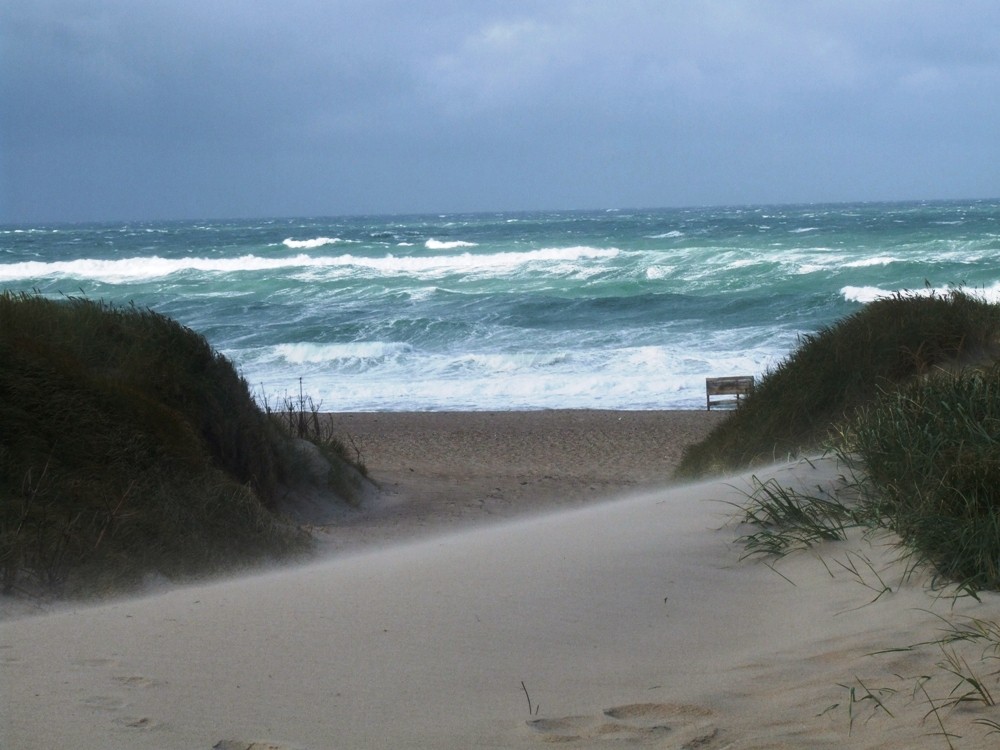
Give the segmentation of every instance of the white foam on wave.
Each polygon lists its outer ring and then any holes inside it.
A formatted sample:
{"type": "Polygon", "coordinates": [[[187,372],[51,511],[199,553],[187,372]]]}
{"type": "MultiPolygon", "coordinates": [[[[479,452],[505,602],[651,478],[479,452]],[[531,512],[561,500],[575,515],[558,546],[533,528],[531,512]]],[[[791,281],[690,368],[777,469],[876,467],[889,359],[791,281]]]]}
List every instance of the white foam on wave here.
{"type": "Polygon", "coordinates": [[[245,375],[269,392],[295,391],[302,376],[310,393],[331,411],[580,408],[698,408],[703,406],[705,376],[730,374],[759,374],[767,370],[795,342],[794,331],[776,337],[771,328],[682,336],[668,344],[640,344],[610,349],[597,348],[533,347],[529,349],[427,350],[403,344],[377,341],[346,344],[297,343],[234,354],[245,375]]]}
{"type": "MultiPolygon", "coordinates": [[[[865,304],[899,294],[904,297],[917,297],[944,296],[954,290],[949,287],[934,287],[928,288],[888,290],[875,286],[845,286],[840,291],[846,301],[865,304]]],[[[970,296],[995,304],[1000,303],[1000,281],[990,287],[978,288],[962,288],[962,291],[970,296]]]]}
{"type": "Polygon", "coordinates": [[[796,274],[801,275],[806,275],[823,271],[828,270],[832,267],[828,264],[803,264],[796,269],[796,274]]]}
{"type": "MultiPolygon", "coordinates": [[[[408,275],[431,277],[463,273],[488,273],[501,274],[514,271],[527,264],[549,264],[615,258],[620,252],[614,248],[571,247],[567,248],[546,248],[532,251],[450,255],[365,257],[352,255],[322,256],[299,255],[271,258],[249,255],[236,258],[186,258],[168,259],[155,256],[111,260],[103,259],[83,259],[53,262],[28,261],[10,264],[0,264],[0,281],[24,281],[42,278],[92,279],[108,283],[125,283],[146,281],[188,271],[231,273],[299,269],[310,271],[325,269],[343,269],[350,272],[359,270],[376,275],[408,275]]],[[[557,267],[543,267],[542,271],[557,267]]]]}
{"type": "Polygon", "coordinates": [[[316,364],[349,363],[361,360],[378,360],[403,354],[412,348],[405,343],[371,341],[322,344],[305,342],[276,345],[273,349],[274,355],[290,364],[316,364]]]}
{"type": "Polygon", "coordinates": [[[542,352],[532,351],[522,352],[473,353],[461,354],[450,359],[439,367],[444,372],[463,373],[478,372],[490,376],[499,375],[508,376],[519,373],[537,373],[553,367],[569,363],[573,355],[564,351],[542,352]]]}
{"type": "Polygon", "coordinates": [[[746,258],[736,260],[730,263],[726,266],[726,270],[733,270],[750,267],[764,263],[764,260],[757,258],[746,258]]]}
{"type": "Polygon", "coordinates": [[[793,252],[780,259],[783,262],[795,266],[794,274],[799,275],[806,275],[814,273],[834,270],[844,267],[849,262],[856,262],[847,260],[849,256],[842,253],[833,252],[828,248],[815,248],[808,252],[793,252]]]}
{"type": "Polygon", "coordinates": [[[311,249],[328,245],[342,243],[346,241],[340,238],[319,237],[315,238],[302,240],[297,240],[290,238],[283,240],[282,244],[291,249],[311,249]]]}
{"type": "Polygon", "coordinates": [[[29,261],[0,266],[0,281],[22,281],[41,278],[66,277],[76,279],[89,279],[112,283],[138,282],[167,276],[187,271],[230,273],[307,266],[313,264],[314,258],[304,255],[282,258],[266,258],[248,255],[236,258],[189,258],[169,259],[156,256],[138,257],[114,260],[85,258],[76,260],[51,262],[29,261]]]}
{"type": "Polygon", "coordinates": [[[645,277],[650,280],[661,280],[669,277],[676,272],[676,266],[654,265],[646,268],[645,273],[645,277]]]}
{"type": "Polygon", "coordinates": [[[582,261],[612,259],[621,252],[615,248],[570,247],[566,248],[544,248],[536,250],[477,254],[467,252],[455,255],[409,256],[387,256],[380,258],[354,258],[353,263],[384,274],[401,273],[432,277],[450,274],[501,273],[515,271],[522,266],[545,264],[541,269],[554,273],[565,272],[567,266],[554,265],[560,263],[576,263],[582,261]]]}
{"type": "Polygon", "coordinates": [[[849,262],[843,263],[843,267],[852,268],[860,268],[876,266],[885,266],[894,263],[901,262],[901,259],[891,256],[874,256],[876,257],[867,258],[849,262]]]}
{"type": "Polygon", "coordinates": [[[458,240],[454,241],[440,241],[432,238],[427,240],[424,244],[427,249],[436,250],[446,250],[460,248],[478,247],[477,243],[458,240]]]}
{"type": "Polygon", "coordinates": [[[678,230],[673,230],[664,233],[653,235],[646,237],[649,239],[670,239],[683,237],[684,233],[678,230]]]}
{"type": "Polygon", "coordinates": [[[892,296],[895,292],[883,289],[873,286],[845,286],[839,291],[846,301],[851,302],[866,304],[885,297],[892,296]]]}

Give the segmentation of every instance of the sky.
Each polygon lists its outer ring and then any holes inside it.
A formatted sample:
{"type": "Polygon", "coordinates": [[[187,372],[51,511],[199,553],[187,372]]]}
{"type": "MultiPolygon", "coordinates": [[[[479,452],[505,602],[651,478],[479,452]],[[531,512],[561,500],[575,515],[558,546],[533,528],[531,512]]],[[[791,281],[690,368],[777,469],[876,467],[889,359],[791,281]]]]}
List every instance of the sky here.
{"type": "Polygon", "coordinates": [[[207,0],[4,0],[0,5],[0,223],[19,223],[658,207],[1000,197],[1000,3],[990,0],[207,0]]]}

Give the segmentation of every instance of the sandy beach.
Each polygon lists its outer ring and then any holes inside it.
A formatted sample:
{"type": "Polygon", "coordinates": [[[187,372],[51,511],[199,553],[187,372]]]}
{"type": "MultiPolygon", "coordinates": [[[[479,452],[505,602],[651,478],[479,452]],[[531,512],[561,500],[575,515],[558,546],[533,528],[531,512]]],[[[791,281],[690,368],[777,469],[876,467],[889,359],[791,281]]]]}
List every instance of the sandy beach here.
{"type": "MultiPolygon", "coordinates": [[[[951,711],[944,703],[959,679],[938,666],[944,652],[935,645],[893,651],[942,637],[943,621],[1000,620],[1000,596],[952,599],[928,591],[926,578],[896,561],[890,538],[853,538],[767,564],[741,558],[731,507],[748,487],[748,475],[680,486],[668,481],[683,444],[704,434],[721,412],[557,412],[334,415],[384,491],[362,507],[327,518],[322,556],[307,564],[91,606],[69,606],[31,617],[7,617],[0,627],[0,746],[14,748],[217,748],[224,750],[375,748],[537,748],[555,744],[575,748],[887,748],[996,748],[999,736],[977,720],[1000,720],[995,708],[969,701],[951,711]]],[[[830,459],[814,459],[756,472],[806,489],[837,487],[843,470],[830,459]]],[[[994,671],[978,643],[957,647],[976,670],[994,671]]]]}
{"type": "Polygon", "coordinates": [[[336,434],[365,465],[381,490],[378,498],[367,503],[361,512],[337,512],[321,521],[331,522],[326,533],[320,535],[325,544],[336,550],[356,549],[472,525],[480,525],[561,508],[578,507],[620,494],[669,485],[685,445],[699,441],[727,415],[725,411],[660,411],[546,410],[507,412],[421,412],[341,413],[328,415],[336,434]]]}

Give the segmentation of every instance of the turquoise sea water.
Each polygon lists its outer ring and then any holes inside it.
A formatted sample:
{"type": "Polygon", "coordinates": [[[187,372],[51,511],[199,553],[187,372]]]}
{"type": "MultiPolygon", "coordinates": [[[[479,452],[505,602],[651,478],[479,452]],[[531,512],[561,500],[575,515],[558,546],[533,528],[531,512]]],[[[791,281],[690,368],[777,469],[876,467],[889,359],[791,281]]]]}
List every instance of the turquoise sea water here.
{"type": "Polygon", "coordinates": [[[959,284],[993,299],[1000,297],[1000,201],[332,218],[0,227],[0,288],[145,305],[175,318],[200,333],[235,362],[256,391],[274,397],[298,393],[299,382],[326,411],[581,408],[643,409],[701,407],[706,376],[762,373],[794,349],[799,336],[827,325],[880,295],[900,290],[942,290],[959,284]]]}

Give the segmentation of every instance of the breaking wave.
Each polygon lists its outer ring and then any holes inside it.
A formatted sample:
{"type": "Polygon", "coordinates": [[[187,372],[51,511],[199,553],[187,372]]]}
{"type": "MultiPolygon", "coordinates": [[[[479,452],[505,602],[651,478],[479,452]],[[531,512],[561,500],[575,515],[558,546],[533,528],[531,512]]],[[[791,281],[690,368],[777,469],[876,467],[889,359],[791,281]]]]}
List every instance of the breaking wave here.
{"type": "Polygon", "coordinates": [[[427,240],[424,244],[427,249],[436,250],[446,250],[460,248],[478,247],[478,243],[463,241],[439,241],[432,238],[427,240]]]}
{"type": "MultiPolygon", "coordinates": [[[[378,257],[357,256],[348,254],[336,256],[313,256],[301,254],[275,258],[252,255],[230,258],[165,258],[154,256],[112,260],[87,258],[69,261],[42,262],[30,261],[0,265],[0,281],[24,281],[50,278],[91,279],[114,284],[146,281],[190,271],[225,274],[293,269],[355,269],[369,274],[437,276],[461,273],[490,272],[500,275],[526,265],[607,259],[618,256],[619,250],[585,247],[539,249],[534,251],[449,255],[386,255],[378,257]]],[[[547,266],[541,265],[538,270],[545,271],[547,266]]]]}
{"type": "Polygon", "coordinates": [[[317,238],[302,240],[297,240],[290,238],[283,240],[282,244],[291,249],[311,249],[328,245],[346,242],[340,238],[319,237],[317,238]]]}

